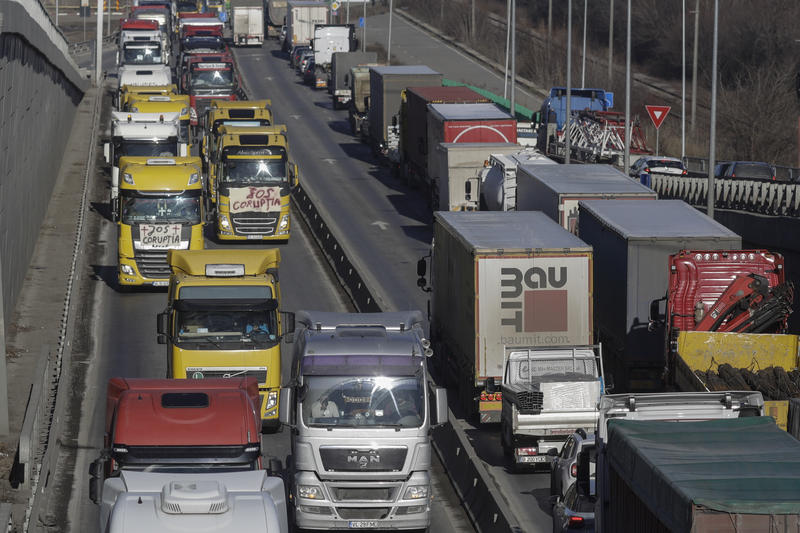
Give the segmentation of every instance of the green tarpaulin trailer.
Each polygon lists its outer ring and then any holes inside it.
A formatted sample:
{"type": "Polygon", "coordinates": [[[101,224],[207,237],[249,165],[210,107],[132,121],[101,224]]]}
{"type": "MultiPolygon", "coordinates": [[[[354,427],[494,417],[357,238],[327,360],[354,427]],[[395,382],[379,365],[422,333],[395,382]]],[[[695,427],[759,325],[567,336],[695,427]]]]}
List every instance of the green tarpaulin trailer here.
{"type": "Polygon", "coordinates": [[[603,482],[604,490],[608,490],[608,507],[604,512],[604,531],[626,531],[716,533],[735,532],[800,531],[800,441],[778,428],[771,417],[749,417],[743,418],[694,422],[657,422],[626,420],[609,420],[606,453],[608,479],[603,482]]]}

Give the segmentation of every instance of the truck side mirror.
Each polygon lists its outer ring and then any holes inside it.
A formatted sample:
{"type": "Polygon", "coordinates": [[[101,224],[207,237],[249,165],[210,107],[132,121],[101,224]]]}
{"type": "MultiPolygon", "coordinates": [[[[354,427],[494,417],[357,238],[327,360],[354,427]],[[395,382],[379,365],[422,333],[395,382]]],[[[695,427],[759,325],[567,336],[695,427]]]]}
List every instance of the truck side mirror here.
{"type": "Polygon", "coordinates": [[[649,310],[648,323],[648,331],[652,331],[659,325],[663,324],[666,318],[662,319],[662,314],[660,311],[660,304],[662,301],[666,301],[667,297],[665,297],[651,301],[649,310]]]}
{"type": "Polygon", "coordinates": [[[578,453],[576,461],[577,466],[576,487],[578,491],[581,495],[587,496],[591,496],[590,485],[590,464],[596,461],[596,447],[590,447],[584,449],[578,453]]]}
{"type": "Polygon", "coordinates": [[[185,157],[189,154],[188,153],[187,143],[181,143],[179,148],[181,157],[185,157]]]}
{"type": "Polygon", "coordinates": [[[435,413],[435,420],[432,421],[434,426],[440,426],[446,424],[448,420],[447,390],[443,387],[434,387],[435,413]]]}
{"type": "Polygon", "coordinates": [[[103,473],[104,462],[102,458],[99,458],[90,464],[89,471],[90,478],[89,489],[89,497],[92,502],[96,504],[100,504],[102,497],[103,473]]]}
{"type": "Polygon", "coordinates": [[[279,420],[281,424],[292,427],[291,415],[293,407],[293,388],[280,388],[279,403],[279,420]]]}
{"type": "Polygon", "coordinates": [[[293,334],[296,328],[295,323],[295,312],[281,312],[281,316],[282,332],[284,336],[288,336],[287,342],[293,342],[293,334]]]}
{"type": "Polygon", "coordinates": [[[106,163],[110,164],[111,160],[110,153],[110,149],[111,147],[109,142],[105,142],[103,150],[104,150],[104,158],[106,163]]]}
{"type": "Polygon", "coordinates": [[[424,278],[426,274],[427,266],[427,262],[425,258],[422,258],[418,260],[417,265],[417,275],[422,278],[424,278]]]}
{"type": "Polygon", "coordinates": [[[166,344],[167,337],[169,332],[169,311],[165,311],[158,314],[157,317],[158,344],[166,344]]]}
{"type": "Polygon", "coordinates": [[[120,201],[118,197],[111,199],[111,214],[113,222],[118,222],[120,217],[119,213],[120,201]]]}
{"type": "Polygon", "coordinates": [[[603,383],[604,393],[606,393],[613,390],[614,388],[614,382],[613,375],[609,374],[607,375],[603,375],[603,383]]]}
{"type": "Polygon", "coordinates": [[[471,181],[472,180],[468,179],[465,182],[465,198],[466,200],[470,200],[471,196],[471,189],[472,189],[471,185],[471,181]]]}

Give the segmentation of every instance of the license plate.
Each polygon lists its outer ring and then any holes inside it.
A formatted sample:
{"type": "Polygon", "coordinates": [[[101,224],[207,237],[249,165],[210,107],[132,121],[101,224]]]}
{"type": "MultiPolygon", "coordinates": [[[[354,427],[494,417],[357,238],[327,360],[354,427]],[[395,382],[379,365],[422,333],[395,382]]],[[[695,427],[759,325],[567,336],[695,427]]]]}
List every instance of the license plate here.
{"type": "Polygon", "coordinates": [[[359,521],[349,521],[348,526],[350,528],[378,528],[378,521],[370,520],[372,521],[361,520],[359,521]]]}
{"type": "Polygon", "coordinates": [[[523,463],[543,463],[548,461],[549,457],[547,456],[518,456],[518,462],[523,463]]]}
{"type": "Polygon", "coordinates": [[[254,235],[250,234],[252,235],[247,235],[247,239],[255,240],[259,240],[263,238],[263,236],[261,235],[254,235]]]}
{"type": "Polygon", "coordinates": [[[152,281],[152,286],[157,287],[164,287],[168,286],[168,281],[154,281],[153,283],[152,281]]]}

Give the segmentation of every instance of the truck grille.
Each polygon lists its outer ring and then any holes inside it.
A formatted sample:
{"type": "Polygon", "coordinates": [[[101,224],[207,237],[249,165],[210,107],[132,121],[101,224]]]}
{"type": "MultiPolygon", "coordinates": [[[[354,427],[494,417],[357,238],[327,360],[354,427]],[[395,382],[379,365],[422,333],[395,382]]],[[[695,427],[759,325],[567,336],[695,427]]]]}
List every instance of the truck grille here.
{"type": "Polygon", "coordinates": [[[399,471],[403,469],[408,449],[404,446],[399,447],[365,448],[343,447],[320,447],[320,454],[323,465],[326,471],[350,471],[383,472],[399,471]]]}
{"type": "Polygon", "coordinates": [[[171,272],[167,262],[167,250],[134,250],[134,258],[139,272],[144,278],[157,279],[162,279],[169,278],[171,272]]]}
{"type": "Polygon", "coordinates": [[[255,377],[260,385],[266,383],[267,370],[244,370],[232,368],[208,368],[186,367],[186,376],[190,379],[201,379],[243,377],[255,377]]]}
{"type": "Polygon", "coordinates": [[[543,407],[544,396],[542,392],[534,391],[523,391],[517,393],[516,397],[517,399],[516,405],[520,413],[525,414],[539,414],[543,407]]]}
{"type": "Polygon", "coordinates": [[[361,488],[339,487],[332,487],[334,501],[394,501],[394,497],[395,487],[368,487],[361,488]]]}
{"type": "Polygon", "coordinates": [[[262,215],[255,213],[244,213],[231,215],[235,233],[246,235],[250,234],[259,235],[272,235],[275,231],[277,224],[278,216],[270,214],[262,215]]]}
{"type": "Polygon", "coordinates": [[[374,508],[357,508],[337,507],[336,510],[340,517],[344,519],[382,519],[388,516],[390,508],[386,507],[374,508]]]}

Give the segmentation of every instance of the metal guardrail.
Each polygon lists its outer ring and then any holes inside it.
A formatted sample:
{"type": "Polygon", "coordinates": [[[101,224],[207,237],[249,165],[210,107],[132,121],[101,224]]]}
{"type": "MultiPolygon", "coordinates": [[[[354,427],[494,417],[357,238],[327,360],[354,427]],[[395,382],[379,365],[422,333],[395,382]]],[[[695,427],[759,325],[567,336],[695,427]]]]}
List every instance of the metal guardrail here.
{"type": "MultiPolygon", "coordinates": [[[[715,208],[737,210],[771,216],[792,217],[800,217],[800,184],[792,183],[731,179],[715,179],[715,208]]],[[[691,205],[705,207],[708,199],[708,179],[701,177],[675,176],[653,174],[652,178],[652,187],[658,194],[659,198],[668,199],[681,199],[691,205]]]]}
{"type": "Polygon", "coordinates": [[[42,439],[42,432],[52,398],[44,395],[46,383],[51,383],[53,378],[50,360],[50,347],[45,345],[42,348],[35,375],[35,380],[31,387],[30,393],[20,434],[18,452],[19,469],[16,481],[19,481],[22,487],[30,489],[34,475],[33,468],[37,461],[42,439]]]}
{"type": "MultiPolygon", "coordinates": [[[[93,51],[94,53],[96,41],[94,40],[88,40],[79,42],[71,43],[68,46],[68,51],[71,56],[77,56],[84,55],[93,51]]],[[[102,39],[104,47],[112,45],[116,45],[118,36],[118,31],[104,37],[102,39]]]]}

